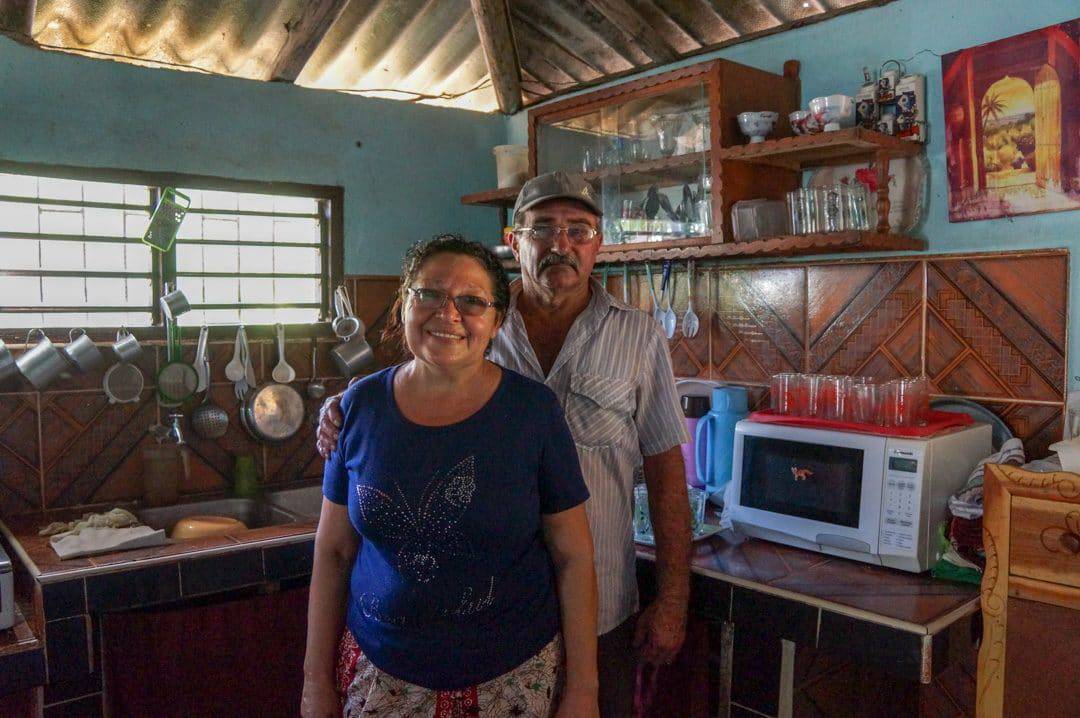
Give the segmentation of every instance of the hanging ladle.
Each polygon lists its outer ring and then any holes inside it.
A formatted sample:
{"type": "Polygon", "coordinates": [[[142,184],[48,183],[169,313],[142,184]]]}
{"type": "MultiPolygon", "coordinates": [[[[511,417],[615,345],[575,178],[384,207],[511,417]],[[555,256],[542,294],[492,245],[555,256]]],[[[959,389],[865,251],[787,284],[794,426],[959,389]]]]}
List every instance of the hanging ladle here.
{"type": "MultiPolygon", "coordinates": [[[[677,325],[677,319],[674,311],[672,305],[671,295],[674,294],[674,284],[672,281],[672,288],[671,293],[667,295],[667,308],[663,310],[661,323],[664,329],[666,337],[671,340],[674,337],[677,325]]],[[[665,260],[663,266],[663,271],[661,287],[661,298],[664,298],[671,276],[672,264],[671,260],[665,260]]]]}

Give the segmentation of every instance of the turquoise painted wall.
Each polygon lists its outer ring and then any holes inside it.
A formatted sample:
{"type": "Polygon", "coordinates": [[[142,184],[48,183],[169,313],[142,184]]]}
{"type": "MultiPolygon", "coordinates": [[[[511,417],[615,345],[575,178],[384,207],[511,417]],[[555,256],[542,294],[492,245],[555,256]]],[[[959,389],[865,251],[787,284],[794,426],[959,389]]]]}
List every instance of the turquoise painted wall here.
{"type": "MultiPolygon", "coordinates": [[[[929,130],[927,153],[930,167],[929,200],[920,234],[928,240],[930,252],[948,252],[1060,247],[1080,250],[1080,210],[956,224],[948,222],[940,64],[939,55],[1065,21],[1080,16],[1080,4],[1073,0],[897,0],[882,7],[860,11],[660,68],[656,72],[719,57],[778,73],[786,59],[800,60],[804,106],[811,97],[835,93],[852,94],[862,82],[862,66],[877,67],[886,59],[904,59],[908,72],[926,74],[929,130]]],[[[1070,257],[1070,384],[1080,385],[1080,286],[1080,259],[1070,257]]],[[[527,113],[521,113],[507,120],[509,142],[527,142],[527,113]]]]}
{"type": "Polygon", "coordinates": [[[493,232],[497,221],[492,215],[459,205],[459,195],[496,185],[491,146],[502,143],[506,130],[504,117],[301,88],[289,84],[267,83],[178,71],[148,68],[28,48],[0,35],[0,159],[25,162],[177,172],[254,180],[271,180],[342,186],[345,191],[346,272],[362,274],[398,274],[404,250],[415,240],[449,230],[480,238],[493,232]]]}

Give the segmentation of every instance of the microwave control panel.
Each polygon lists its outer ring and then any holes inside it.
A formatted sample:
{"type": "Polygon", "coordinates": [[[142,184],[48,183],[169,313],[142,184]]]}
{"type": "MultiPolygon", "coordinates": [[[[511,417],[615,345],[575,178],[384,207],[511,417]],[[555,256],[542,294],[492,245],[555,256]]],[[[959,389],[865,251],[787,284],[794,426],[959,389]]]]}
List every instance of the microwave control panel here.
{"type": "Polygon", "coordinates": [[[924,456],[922,450],[907,448],[891,448],[886,455],[886,468],[882,499],[883,507],[879,537],[879,543],[882,548],[888,547],[899,553],[915,553],[917,549],[921,495],[921,481],[924,456]]]}

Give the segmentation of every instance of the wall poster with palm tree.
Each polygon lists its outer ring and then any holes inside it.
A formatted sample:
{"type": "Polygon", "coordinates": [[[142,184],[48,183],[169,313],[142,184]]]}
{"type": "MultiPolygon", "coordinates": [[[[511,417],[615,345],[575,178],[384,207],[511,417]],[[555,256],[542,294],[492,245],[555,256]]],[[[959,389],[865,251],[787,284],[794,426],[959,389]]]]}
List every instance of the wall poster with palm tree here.
{"type": "Polygon", "coordinates": [[[1080,18],[1049,27],[943,55],[942,68],[950,222],[966,221],[1080,208],[1080,18]]]}

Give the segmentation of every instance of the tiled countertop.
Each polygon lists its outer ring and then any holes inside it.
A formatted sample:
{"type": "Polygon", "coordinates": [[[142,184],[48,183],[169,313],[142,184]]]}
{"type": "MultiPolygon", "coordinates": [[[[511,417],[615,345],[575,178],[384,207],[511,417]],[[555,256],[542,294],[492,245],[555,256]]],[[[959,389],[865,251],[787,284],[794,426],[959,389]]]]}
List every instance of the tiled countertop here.
{"type": "Polygon", "coordinates": [[[242,531],[232,535],[185,541],[178,541],[159,546],[64,560],[60,559],[50,545],[48,537],[38,535],[38,529],[53,520],[53,516],[30,514],[0,522],[0,531],[13,549],[12,559],[18,559],[37,582],[43,584],[124,570],[283,544],[294,543],[312,539],[316,526],[316,521],[300,521],[290,524],[242,531]]]}
{"type": "MultiPolygon", "coordinates": [[[[922,574],[914,574],[830,556],[753,538],[736,543],[720,534],[695,543],[692,558],[692,573],[744,588],[834,612],[853,618],[917,634],[936,634],[961,618],[978,611],[978,586],[937,580],[922,574]]],[[[638,558],[655,559],[655,549],[642,545],[637,545],[638,558]]]]}
{"type": "Polygon", "coordinates": [[[45,678],[44,644],[20,610],[16,608],[14,626],[5,630],[0,630],[0,696],[17,691],[42,685],[45,678]]]}

